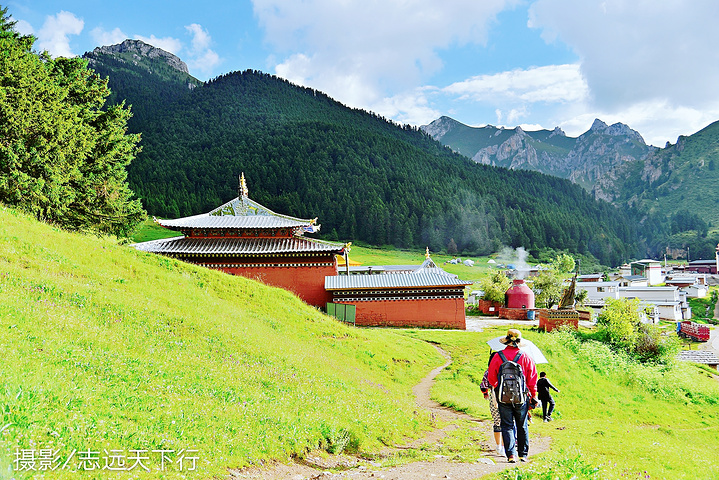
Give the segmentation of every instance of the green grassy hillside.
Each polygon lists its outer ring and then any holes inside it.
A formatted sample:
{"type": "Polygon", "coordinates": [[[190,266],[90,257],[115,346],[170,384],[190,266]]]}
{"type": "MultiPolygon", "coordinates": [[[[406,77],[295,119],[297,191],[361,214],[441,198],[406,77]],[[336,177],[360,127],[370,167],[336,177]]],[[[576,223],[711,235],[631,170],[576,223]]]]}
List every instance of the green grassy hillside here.
{"type": "MultiPolygon", "coordinates": [[[[364,451],[417,434],[428,426],[416,417],[411,387],[443,360],[430,345],[389,331],[355,329],[343,326],[282,290],[119,246],[113,240],[65,233],[6,208],[0,207],[0,379],[0,478],[31,478],[21,472],[10,472],[17,452],[52,448],[63,463],[75,450],[74,466],[83,451],[173,450],[174,462],[182,449],[196,450],[198,470],[190,478],[206,478],[224,473],[225,469],[273,459],[283,460],[311,449],[364,451]]],[[[158,478],[159,454],[152,454],[149,473],[134,468],[131,478],[158,478]]],[[[84,478],[83,474],[58,468],[51,478],[84,478]]],[[[176,464],[167,467],[164,478],[183,478],[176,464]]],[[[128,472],[116,472],[117,478],[130,478],[128,472]]],[[[115,478],[108,471],[101,478],[115,478]]]]}

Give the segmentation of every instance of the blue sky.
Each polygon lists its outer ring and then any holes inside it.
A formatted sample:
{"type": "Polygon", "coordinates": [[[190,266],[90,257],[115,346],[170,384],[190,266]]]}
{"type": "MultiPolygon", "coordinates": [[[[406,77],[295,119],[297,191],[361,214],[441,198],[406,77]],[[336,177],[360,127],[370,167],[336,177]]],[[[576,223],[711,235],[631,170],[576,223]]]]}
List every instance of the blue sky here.
{"type": "Polygon", "coordinates": [[[648,143],[659,146],[695,132],[719,118],[719,34],[715,24],[719,16],[719,2],[711,0],[481,0],[289,0],[193,1],[5,0],[20,32],[37,36],[36,48],[58,56],[80,55],[96,47],[118,43],[127,38],[140,39],[180,56],[195,77],[204,80],[235,70],[258,69],[322,91],[349,106],[367,109],[399,122],[422,126],[445,114],[467,125],[521,126],[527,130],[560,126],[568,135],[577,136],[589,128],[596,117],[608,123],[623,122],[641,133],[648,143]]]}

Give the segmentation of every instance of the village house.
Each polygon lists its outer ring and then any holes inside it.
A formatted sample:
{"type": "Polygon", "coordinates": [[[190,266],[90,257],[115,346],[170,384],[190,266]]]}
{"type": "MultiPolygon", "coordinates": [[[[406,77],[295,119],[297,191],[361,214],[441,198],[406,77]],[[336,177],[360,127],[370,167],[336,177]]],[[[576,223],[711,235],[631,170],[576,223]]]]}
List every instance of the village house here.
{"type": "Polygon", "coordinates": [[[624,298],[631,299],[635,298],[639,299],[642,303],[655,305],[658,310],[659,318],[663,320],[678,321],[691,319],[691,309],[686,300],[687,296],[685,292],[680,291],[677,287],[619,287],[617,292],[620,298],[624,298]]]}
{"type": "Polygon", "coordinates": [[[427,249],[425,261],[419,267],[411,268],[409,273],[391,273],[375,274],[356,274],[332,276],[325,277],[325,288],[331,295],[331,305],[328,310],[344,309],[347,304],[355,307],[352,316],[355,324],[363,326],[426,327],[466,329],[464,288],[474,282],[460,280],[456,275],[450,274],[434,263],[427,249]]]}
{"type": "MultiPolygon", "coordinates": [[[[648,281],[649,286],[663,283],[663,278],[661,264],[659,261],[648,259],[642,260],[630,263],[630,270],[627,275],[635,276],[644,276],[648,281]]],[[[620,274],[625,277],[627,276],[626,272],[620,271],[620,274]]]]}
{"type": "Polygon", "coordinates": [[[597,310],[597,311],[604,307],[606,303],[605,298],[617,299],[619,298],[618,291],[620,285],[619,282],[613,281],[591,281],[587,282],[577,282],[575,287],[578,292],[582,290],[586,291],[587,295],[584,301],[584,305],[597,310]]]}
{"type": "Polygon", "coordinates": [[[605,306],[607,298],[615,299],[622,298],[632,299],[636,298],[644,308],[648,321],[655,323],[660,319],[674,321],[691,319],[691,309],[686,301],[687,293],[681,291],[676,287],[661,287],[641,286],[623,287],[617,280],[607,282],[580,282],[576,284],[577,291],[583,290],[587,291],[587,296],[584,302],[584,306],[591,307],[597,314],[605,306]]]}
{"type": "Polygon", "coordinates": [[[603,281],[604,277],[604,275],[600,273],[596,273],[598,274],[590,274],[578,275],[577,278],[577,282],[599,282],[603,281]]]}
{"type": "Polygon", "coordinates": [[[172,257],[209,268],[258,280],[266,284],[291,291],[310,305],[323,308],[331,297],[324,288],[324,277],[337,275],[337,263],[336,256],[344,253],[345,245],[304,237],[305,233],[317,232],[320,228],[315,219],[302,219],[276,213],[249,198],[245,177],[241,175],[238,197],[204,214],[176,219],[155,219],[156,223],[168,229],[181,231],[182,236],[134,244],[136,249],[172,257]]]}
{"type": "Polygon", "coordinates": [[[710,274],[717,275],[717,260],[695,260],[689,262],[684,268],[684,272],[690,272],[699,273],[710,274]]]}
{"type": "Polygon", "coordinates": [[[619,275],[611,279],[618,282],[619,282],[620,287],[646,287],[650,285],[647,278],[641,275],[619,275]]]}
{"type": "Polygon", "coordinates": [[[668,286],[674,286],[685,292],[689,298],[704,298],[708,293],[708,283],[706,274],[684,273],[686,274],[668,274],[665,280],[665,284],[668,286]]]}

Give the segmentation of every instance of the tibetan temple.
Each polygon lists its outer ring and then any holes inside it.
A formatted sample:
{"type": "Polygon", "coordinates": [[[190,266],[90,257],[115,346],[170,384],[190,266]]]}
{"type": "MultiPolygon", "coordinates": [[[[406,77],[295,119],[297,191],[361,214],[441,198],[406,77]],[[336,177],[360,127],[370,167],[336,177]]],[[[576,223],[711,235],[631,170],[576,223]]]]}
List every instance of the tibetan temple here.
{"type": "Polygon", "coordinates": [[[139,250],[165,255],[206,267],[258,280],[266,284],[292,291],[308,304],[324,308],[330,297],[324,287],[325,277],[337,275],[337,264],[336,255],[344,254],[344,245],[303,237],[304,233],[318,231],[320,227],[315,220],[301,219],[276,213],[250,199],[243,174],[240,178],[240,185],[238,197],[208,213],[171,220],[156,219],[157,224],[172,230],[179,230],[183,236],[140,243],[133,245],[139,250]]]}
{"type": "Polygon", "coordinates": [[[173,220],[154,219],[162,227],[182,232],[182,236],[134,244],[138,250],[164,255],[234,275],[240,275],[291,291],[308,304],[324,309],[351,305],[355,312],[353,324],[367,326],[405,326],[465,329],[464,287],[473,283],[463,281],[434,264],[427,251],[425,262],[420,266],[400,268],[381,267],[372,274],[338,275],[338,255],[343,255],[349,246],[305,237],[304,233],[313,233],[320,229],[315,220],[301,219],[276,213],[250,199],[243,174],[240,178],[238,197],[207,213],[173,220]]]}

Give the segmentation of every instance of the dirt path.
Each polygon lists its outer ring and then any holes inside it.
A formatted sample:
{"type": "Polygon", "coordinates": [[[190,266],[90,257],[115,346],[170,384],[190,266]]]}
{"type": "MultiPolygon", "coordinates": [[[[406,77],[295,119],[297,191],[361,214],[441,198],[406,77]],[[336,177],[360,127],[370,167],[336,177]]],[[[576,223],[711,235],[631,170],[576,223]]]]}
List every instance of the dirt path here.
{"type": "MultiPolygon", "coordinates": [[[[430,461],[419,461],[397,466],[382,468],[379,463],[347,455],[328,455],[324,453],[306,456],[303,462],[289,465],[277,464],[264,469],[254,468],[230,472],[230,479],[283,480],[336,480],[345,479],[362,480],[366,479],[405,480],[426,480],[432,478],[445,478],[455,480],[472,480],[514,466],[494,452],[491,421],[483,421],[466,414],[442,406],[430,399],[430,390],[438,374],[451,363],[451,358],[447,352],[436,346],[434,347],[447,359],[445,364],[432,370],[413,390],[418,408],[428,412],[432,421],[442,427],[433,429],[422,438],[405,445],[388,448],[378,454],[378,458],[386,458],[404,451],[440,444],[445,436],[467,422],[471,422],[470,429],[478,432],[485,455],[472,463],[456,462],[439,455],[430,461]],[[340,473],[335,470],[344,469],[340,473]]],[[[550,441],[548,438],[535,436],[530,433],[530,456],[548,450],[550,441]]]]}

